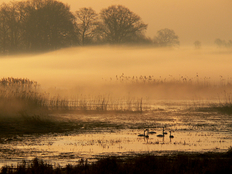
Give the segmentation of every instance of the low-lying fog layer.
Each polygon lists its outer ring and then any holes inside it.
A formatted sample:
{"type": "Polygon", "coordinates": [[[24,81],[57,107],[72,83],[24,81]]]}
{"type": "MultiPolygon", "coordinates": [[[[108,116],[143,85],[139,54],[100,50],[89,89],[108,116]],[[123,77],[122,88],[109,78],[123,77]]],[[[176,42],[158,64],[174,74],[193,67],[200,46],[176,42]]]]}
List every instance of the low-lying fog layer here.
{"type": "MultiPolygon", "coordinates": [[[[99,47],[77,47],[64,49],[52,52],[34,55],[7,56],[0,59],[0,77],[28,78],[28,79],[37,81],[42,87],[55,88],[70,88],[84,86],[84,87],[91,86],[95,84],[102,84],[106,82],[116,82],[116,74],[119,80],[121,75],[133,77],[147,76],[157,80],[164,81],[183,80],[196,82],[200,81],[214,84],[218,82],[226,83],[231,82],[232,68],[231,69],[232,59],[232,50],[212,48],[198,49],[198,50],[191,48],[172,48],[163,49],[148,47],[104,46],[99,47]]],[[[93,86],[90,91],[97,90],[93,86]]]]}

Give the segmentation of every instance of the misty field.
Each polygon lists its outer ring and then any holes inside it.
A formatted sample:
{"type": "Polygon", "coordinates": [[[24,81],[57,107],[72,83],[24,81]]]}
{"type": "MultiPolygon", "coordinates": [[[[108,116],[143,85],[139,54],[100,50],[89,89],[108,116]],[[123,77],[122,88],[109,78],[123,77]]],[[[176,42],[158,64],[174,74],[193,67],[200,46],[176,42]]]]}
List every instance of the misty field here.
{"type": "MultiPolygon", "coordinates": [[[[118,165],[118,172],[124,167],[119,161],[132,157],[135,162],[152,159],[162,162],[163,158],[179,163],[180,158],[173,156],[169,158],[166,156],[180,153],[187,153],[191,152],[202,154],[213,152],[217,156],[198,157],[203,160],[196,165],[205,165],[207,160],[216,163],[215,159],[231,160],[232,133],[232,126],[231,115],[232,111],[231,90],[232,81],[231,76],[231,50],[225,49],[215,49],[209,48],[197,50],[189,48],[161,49],[145,47],[101,47],[70,48],[37,55],[23,55],[15,57],[1,57],[0,102],[0,166],[11,165],[15,166],[25,160],[28,169],[33,168],[35,164],[56,167],[61,166],[69,170],[67,164],[87,167],[91,164],[108,165],[113,163],[118,165]],[[149,138],[137,136],[143,133],[145,128],[154,133],[149,133],[149,138]],[[162,133],[163,128],[168,134],[160,138],[156,136],[162,133]],[[150,154],[145,158],[135,158],[144,154],[150,154]],[[45,162],[36,162],[35,157],[45,162]],[[174,137],[169,138],[169,130],[174,137]],[[88,160],[88,165],[81,160],[88,160]],[[108,158],[114,156],[118,159],[108,158]]],[[[188,165],[196,164],[195,157],[186,157],[189,161],[188,165]]],[[[7,171],[11,172],[10,168],[4,167],[1,172],[7,171]]],[[[127,165],[133,165],[127,161],[127,165]]]]}

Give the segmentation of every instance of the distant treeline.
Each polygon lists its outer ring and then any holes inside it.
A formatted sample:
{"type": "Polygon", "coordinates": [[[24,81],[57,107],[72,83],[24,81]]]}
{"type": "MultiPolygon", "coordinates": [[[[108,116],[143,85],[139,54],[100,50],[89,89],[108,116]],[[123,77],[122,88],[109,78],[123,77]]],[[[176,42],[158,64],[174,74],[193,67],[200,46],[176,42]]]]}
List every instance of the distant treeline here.
{"type": "Polygon", "coordinates": [[[145,32],[147,28],[147,24],[144,23],[138,15],[132,12],[126,7],[119,5],[114,5],[101,10],[98,15],[92,8],[81,8],[77,11],[73,12],[70,11],[70,6],[56,0],[29,0],[25,1],[15,1],[8,3],[2,3],[0,6],[0,54],[6,54],[28,52],[49,51],[71,46],[101,44],[126,44],[130,43],[135,44],[150,44],[152,43],[158,46],[171,46],[180,44],[177,36],[174,31],[166,28],[159,31],[157,36],[153,40],[145,36],[145,32]]]}
{"type": "MultiPolygon", "coordinates": [[[[124,6],[118,5],[113,5],[103,9],[98,14],[91,8],[81,8],[74,12],[70,12],[70,6],[56,0],[26,0],[24,1],[15,1],[8,3],[2,3],[0,6],[0,54],[10,54],[32,52],[49,51],[72,46],[85,45],[110,44],[151,44],[155,46],[163,47],[179,45],[179,38],[173,30],[167,28],[161,29],[157,32],[153,39],[149,38],[145,34],[148,25],[143,22],[140,16],[134,13],[124,6]]],[[[214,42],[220,47],[231,47],[232,42],[230,39],[228,43],[223,40],[218,39],[214,42]]],[[[201,48],[201,41],[195,41],[194,44],[196,48],[201,48]]]]}

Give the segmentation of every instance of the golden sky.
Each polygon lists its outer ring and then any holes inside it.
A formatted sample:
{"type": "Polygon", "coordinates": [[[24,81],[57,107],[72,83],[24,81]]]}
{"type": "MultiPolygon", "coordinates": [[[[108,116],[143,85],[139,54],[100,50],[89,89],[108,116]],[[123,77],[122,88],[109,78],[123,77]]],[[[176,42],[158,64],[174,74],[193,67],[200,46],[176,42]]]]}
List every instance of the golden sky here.
{"type": "MultiPolygon", "coordinates": [[[[169,28],[174,30],[179,37],[181,45],[193,45],[194,41],[198,40],[202,42],[202,45],[214,44],[214,40],[217,38],[225,39],[227,41],[232,38],[232,0],[59,0],[70,6],[73,12],[83,7],[92,7],[96,12],[100,12],[101,8],[106,8],[111,5],[123,5],[128,8],[132,11],[140,16],[144,22],[148,24],[146,35],[153,38],[156,34],[157,31],[163,28],[169,28]]],[[[8,2],[11,0],[0,0],[0,3],[4,2],[8,2]]]]}

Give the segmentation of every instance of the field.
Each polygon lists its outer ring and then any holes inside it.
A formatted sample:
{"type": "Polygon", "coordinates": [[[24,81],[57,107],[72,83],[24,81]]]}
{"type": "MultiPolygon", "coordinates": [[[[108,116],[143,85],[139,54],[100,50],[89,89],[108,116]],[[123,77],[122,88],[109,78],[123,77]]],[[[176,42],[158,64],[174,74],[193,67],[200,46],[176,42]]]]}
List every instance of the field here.
{"type": "Polygon", "coordinates": [[[37,168],[65,173],[78,171],[91,173],[97,169],[101,173],[109,173],[114,168],[116,173],[134,173],[139,170],[135,167],[140,163],[143,170],[148,172],[158,171],[162,173],[197,173],[231,171],[232,122],[231,117],[232,110],[231,91],[231,85],[230,50],[214,50],[210,49],[200,50],[159,50],[152,48],[105,48],[106,52],[102,52],[103,48],[91,48],[63,50],[42,55],[27,55],[20,57],[1,58],[1,74],[5,76],[0,81],[0,165],[4,174],[19,170],[30,173],[37,168]],[[149,133],[149,138],[137,136],[143,133],[144,129],[157,132],[153,134],[149,133]],[[161,138],[156,136],[162,133],[163,127],[168,134],[161,138]],[[171,167],[167,169],[160,168],[158,164],[164,164],[171,167]],[[129,166],[133,166],[129,172],[124,170],[129,166]],[[219,168],[209,168],[217,163],[219,168]],[[169,130],[174,137],[169,138],[169,130]],[[112,55],[111,61],[107,56],[112,55]],[[93,52],[85,52],[89,49],[93,52]],[[64,54],[67,58],[61,58],[64,54]]]}

